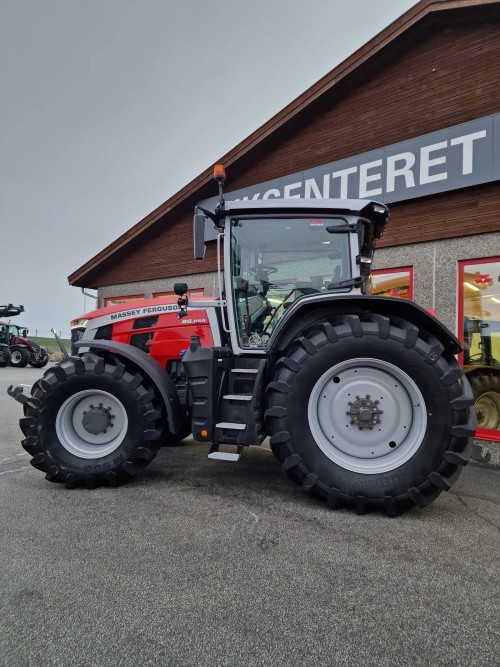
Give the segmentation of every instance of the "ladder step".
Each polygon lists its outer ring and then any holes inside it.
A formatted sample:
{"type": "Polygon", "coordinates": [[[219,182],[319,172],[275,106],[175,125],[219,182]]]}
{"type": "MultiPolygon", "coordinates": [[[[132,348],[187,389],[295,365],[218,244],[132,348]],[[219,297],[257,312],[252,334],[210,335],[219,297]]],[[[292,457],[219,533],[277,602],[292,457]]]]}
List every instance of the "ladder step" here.
{"type": "Polygon", "coordinates": [[[241,454],[239,453],[221,452],[215,451],[208,454],[208,458],[214,460],[221,460],[226,461],[237,462],[241,459],[241,454]]]}
{"type": "Polygon", "coordinates": [[[251,374],[256,374],[258,373],[258,369],[246,368],[233,368],[235,369],[231,369],[231,373],[251,374]]]}
{"type": "Polygon", "coordinates": [[[252,399],[252,395],[227,395],[223,396],[223,399],[232,400],[247,401],[251,401],[252,399]]]}
{"type": "Polygon", "coordinates": [[[240,445],[236,446],[236,452],[219,451],[220,443],[214,442],[211,446],[209,451],[208,458],[214,460],[219,460],[233,462],[238,462],[240,459],[244,448],[240,445]]]}
{"type": "Polygon", "coordinates": [[[231,430],[243,430],[246,428],[246,424],[235,423],[227,422],[216,423],[216,428],[226,429],[231,430]]]}

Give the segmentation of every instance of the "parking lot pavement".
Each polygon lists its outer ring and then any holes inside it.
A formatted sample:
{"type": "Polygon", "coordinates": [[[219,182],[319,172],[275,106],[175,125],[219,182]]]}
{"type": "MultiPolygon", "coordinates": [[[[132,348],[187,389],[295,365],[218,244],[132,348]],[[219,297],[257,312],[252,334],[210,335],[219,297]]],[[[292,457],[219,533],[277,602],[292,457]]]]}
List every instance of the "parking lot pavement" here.
{"type": "Polygon", "coordinates": [[[68,490],[46,481],[40,472],[30,467],[21,447],[17,421],[22,409],[4,393],[8,383],[32,383],[41,373],[32,369],[0,369],[0,560],[0,666],[55,666],[271,666],[319,665],[324,666],[475,665],[483,667],[499,664],[500,558],[500,470],[469,465],[455,487],[427,509],[392,519],[374,514],[358,516],[347,510],[332,512],[286,480],[269,450],[250,447],[238,464],[207,460],[207,446],[187,441],[181,446],[162,450],[142,476],[121,489],[68,490]]]}

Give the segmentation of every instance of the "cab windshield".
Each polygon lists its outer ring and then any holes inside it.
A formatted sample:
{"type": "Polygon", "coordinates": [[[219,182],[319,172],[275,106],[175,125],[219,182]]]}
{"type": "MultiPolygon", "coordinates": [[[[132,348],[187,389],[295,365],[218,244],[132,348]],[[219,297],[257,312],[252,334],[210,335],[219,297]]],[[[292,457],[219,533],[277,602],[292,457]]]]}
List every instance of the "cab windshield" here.
{"type": "Polygon", "coordinates": [[[350,289],[333,286],[351,278],[351,261],[349,249],[349,233],[329,233],[326,228],[335,226],[346,227],[347,220],[339,217],[309,218],[286,218],[232,219],[231,224],[231,266],[234,309],[240,345],[244,348],[262,348],[266,346],[274,329],[290,305],[296,300],[312,294],[329,293],[333,289],[341,292],[350,289]]]}

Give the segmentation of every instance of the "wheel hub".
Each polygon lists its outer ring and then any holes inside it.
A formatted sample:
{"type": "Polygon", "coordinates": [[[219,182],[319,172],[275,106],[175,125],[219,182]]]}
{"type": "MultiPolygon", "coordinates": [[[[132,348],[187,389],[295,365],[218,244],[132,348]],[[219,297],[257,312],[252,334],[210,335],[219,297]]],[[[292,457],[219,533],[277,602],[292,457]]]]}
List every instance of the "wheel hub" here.
{"type": "Polygon", "coordinates": [[[351,417],[350,425],[357,425],[359,430],[368,429],[372,430],[374,426],[381,423],[380,416],[384,412],[378,409],[379,400],[372,401],[368,393],[364,399],[357,395],[354,402],[348,401],[349,410],[345,413],[351,417]]]}
{"type": "Polygon", "coordinates": [[[311,391],[308,406],[308,419],[311,432],[318,446],[328,458],[336,464],[350,471],[366,474],[378,474],[397,469],[412,457],[418,450],[425,435],[427,424],[427,413],[424,399],[416,383],[400,368],[384,360],[364,357],[343,361],[329,368],[317,381],[311,391]]]}
{"type": "Polygon", "coordinates": [[[475,405],[478,427],[488,429],[495,430],[499,428],[500,424],[500,395],[496,392],[485,392],[477,399],[475,405]]]}
{"type": "Polygon", "coordinates": [[[56,432],[61,445],[72,454],[80,458],[91,459],[97,459],[105,456],[116,450],[126,437],[128,429],[128,418],[126,408],[118,397],[108,392],[98,389],[86,389],[71,396],[61,405],[56,417],[56,432]]]}
{"type": "Polygon", "coordinates": [[[111,414],[111,407],[106,408],[104,407],[102,402],[96,407],[91,404],[89,411],[84,411],[83,415],[82,424],[86,431],[94,435],[101,433],[106,433],[108,428],[113,426],[112,421],[115,415],[111,414]]]}

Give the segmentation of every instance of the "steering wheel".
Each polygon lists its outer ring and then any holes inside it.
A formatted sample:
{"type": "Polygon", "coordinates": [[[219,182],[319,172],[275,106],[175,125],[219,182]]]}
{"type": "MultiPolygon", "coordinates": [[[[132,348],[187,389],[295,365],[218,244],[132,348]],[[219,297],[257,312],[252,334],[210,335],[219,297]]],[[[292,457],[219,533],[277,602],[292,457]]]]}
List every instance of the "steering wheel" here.
{"type": "Polygon", "coordinates": [[[264,335],[268,333],[270,326],[278,312],[281,307],[286,303],[289,298],[295,291],[299,291],[305,294],[317,293],[319,291],[315,289],[307,287],[295,287],[291,290],[290,290],[277,306],[274,309],[270,317],[263,330],[262,335],[264,335]]]}
{"type": "Polygon", "coordinates": [[[278,268],[276,267],[264,264],[259,264],[261,265],[256,265],[248,269],[249,273],[250,273],[254,275],[258,275],[260,271],[262,271],[266,272],[268,276],[278,271],[278,268]]]}

